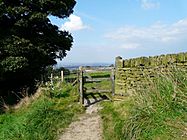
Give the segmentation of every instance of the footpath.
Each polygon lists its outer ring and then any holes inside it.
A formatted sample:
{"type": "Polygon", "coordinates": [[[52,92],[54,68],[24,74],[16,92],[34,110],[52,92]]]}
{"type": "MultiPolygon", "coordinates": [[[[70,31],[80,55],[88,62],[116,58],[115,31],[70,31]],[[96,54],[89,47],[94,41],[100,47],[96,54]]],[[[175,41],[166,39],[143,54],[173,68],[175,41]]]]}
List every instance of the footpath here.
{"type": "Polygon", "coordinates": [[[99,111],[101,108],[98,103],[96,104],[91,105],[87,107],[86,108],[86,113],[79,117],[80,118],[76,121],[71,123],[69,127],[70,128],[67,128],[60,138],[59,140],[102,140],[102,126],[101,119],[99,113],[99,111]]]}

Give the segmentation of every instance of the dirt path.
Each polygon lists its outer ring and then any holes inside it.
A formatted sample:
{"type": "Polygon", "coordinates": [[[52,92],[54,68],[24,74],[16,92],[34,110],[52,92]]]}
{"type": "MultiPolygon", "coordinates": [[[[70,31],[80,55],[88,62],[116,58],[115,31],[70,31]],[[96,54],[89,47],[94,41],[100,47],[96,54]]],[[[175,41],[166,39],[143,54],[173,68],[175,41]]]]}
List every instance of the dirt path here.
{"type": "Polygon", "coordinates": [[[79,118],[78,121],[74,122],[66,129],[64,133],[60,138],[59,140],[102,140],[102,132],[101,123],[101,119],[98,112],[101,108],[99,105],[100,104],[94,104],[92,105],[87,107],[86,112],[86,113],[79,118]]]}

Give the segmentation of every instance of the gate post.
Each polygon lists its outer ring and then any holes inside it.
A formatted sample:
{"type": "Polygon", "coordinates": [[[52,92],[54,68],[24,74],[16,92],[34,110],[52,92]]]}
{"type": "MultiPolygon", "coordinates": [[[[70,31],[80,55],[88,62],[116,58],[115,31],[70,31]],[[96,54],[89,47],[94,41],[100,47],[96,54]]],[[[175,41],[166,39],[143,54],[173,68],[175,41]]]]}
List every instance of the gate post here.
{"type": "Polygon", "coordinates": [[[65,81],[64,80],[64,73],[62,69],[61,74],[61,82],[65,81]]]}
{"type": "Polygon", "coordinates": [[[112,68],[111,75],[112,89],[112,94],[114,97],[115,93],[115,70],[116,69],[112,68]]]}
{"type": "Polygon", "coordinates": [[[51,73],[50,78],[51,90],[53,87],[53,83],[54,85],[53,78],[53,73],[51,73]]]}
{"type": "Polygon", "coordinates": [[[80,72],[79,77],[80,86],[79,84],[80,99],[80,103],[83,104],[84,104],[84,95],[83,86],[84,86],[83,83],[84,85],[83,80],[84,80],[83,77],[83,71],[82,67],[79,67],[80,72]]]}

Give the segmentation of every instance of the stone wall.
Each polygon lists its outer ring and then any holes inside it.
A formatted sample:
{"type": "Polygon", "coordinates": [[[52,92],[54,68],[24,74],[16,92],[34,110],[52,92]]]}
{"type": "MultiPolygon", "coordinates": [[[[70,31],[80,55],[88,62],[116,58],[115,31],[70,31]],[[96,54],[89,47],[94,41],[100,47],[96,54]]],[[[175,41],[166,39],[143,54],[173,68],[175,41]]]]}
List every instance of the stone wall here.
{"type": "Polygon", "coordinates": [[[174,69],[187,70],[187,53],[181,53],[177,54],[171,54],[158,56],[150,57],[142,57],[125,60],[124,61],[121,57],[117,57],[116,60],[115,65],[116,69],[115,76],[116,76],[115,81],[115,92],[116,94],[127,95],[131,93],[136,89],[141,88],[142,85],[147,86],[151,85],[150,84],[150,79],[152,79],[161,74],[167,74],[171,73],[174,69]]]}

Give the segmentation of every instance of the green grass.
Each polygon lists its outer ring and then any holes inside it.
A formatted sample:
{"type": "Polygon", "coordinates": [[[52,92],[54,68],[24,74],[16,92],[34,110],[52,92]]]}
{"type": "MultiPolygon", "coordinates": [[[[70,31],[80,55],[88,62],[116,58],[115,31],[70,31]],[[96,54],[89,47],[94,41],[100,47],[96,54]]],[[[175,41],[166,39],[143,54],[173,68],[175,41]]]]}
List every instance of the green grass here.
{"type": "Polygon", "coordinates": [[[104,107],[101,113],[103,121],[104,132],[104,139],[108,140],[111,138],[115,140],[130,140],[134,139],[141,140],[180,140],[187,139],[187,86],[187,77],[186,73],[181,72],[177,72],[173,74],[161,77],[152,82],[151,81],[151,86],[139,90],[128,100],[120,101],[116,106],[116,102],[110,103],[104,103],[103,106],[104,107]]]}
{"type": "Polygon", "coordinates": [[[107,90],[111,90],[111,81],[109,80],[103,80],[100,82],[86,83],[85,82],[85,87],[88,89],[94,88],[102,90],[102,89],[107,90]]]}
{"type": "Polygon", "coordinates": [[[77,103],[78,99],[77,93],[76,92],[76,88],[75,88],[68,84],[63,84],[62,87],[64,88],[55,87],[53,91],[52,92],[48,90],[47,91],[43,91],[42,95],[37,99],[33,101],[30,105],[21,107],[20,109],[16,110],[11,110],[4,114],[0,115],[0,140],[52,140],[56,139],[59,134],[76,118],[76,115],[82,113],[84,109],[77,103]]]}
{"type": "MultiPolygon", "coordinates": [[[[88,90],[94,89],[103,90],[109,90],[113,89],[111,87],[112,85],[111,80],[102,79],[103,78],[108,78],[106,77],[110,76],[110,72],[106,71],[101,71],[103,72],[97,72],[89,73],[89,75],[93,78],[97,78],[97,79],[101,78],[101,80],[102,81],[96,82],[85,83],[84,87],[88,90]]],[[[105,95],[110,98],[111,98],[112,93],[101,93],[101,95],[105,95]]],[[[94,95],[95,97],[99,97],[99,96],[96,92],[94,95]]],[[[87,96],[89,97],[93,98],[91,96],[87,96]]]]}
{"type": "Polygon", "coordinates": [[[187,129],[186,131],[187,126],[186,121],[187,123],[187,104],[186,100],[187,94],[186,95],[187,87],[187,83],[186,74],[181,72],[177,72],[172,75],[168,76],[164,76],[160,78],[156,79],[154,83],[152,83],[151,87],[147,88],[136,93],[133,99],[134,100],[133,105],[130,112],[130,115],[124,126],[124,139],[130,139],[134,138],[143,140],[158,139],[170,140],[171,139],[176,140],[187,139],[187,129]]]}
{"type": "Polygon", "coordinates": [[[103,71],[99,72],[95,72],[88,74],[93,78],[105,78],[110,77],[111,73],[110,71],[103,71]]]}
{"type": "Polygon", "coordinates": [[[122,140],[123,138],[123,130],[125,119],[127,119],[128,114],[129,110],[128,110],[131,103],[130,104],[129,99],[126,99],[126,101],[120,102],[105,102],[101,103],[101,104],[103,108],[100,112],[101,118],[102,118],[103,132],[103,136],[104,140],[122,140]]]}
{"type": "Polygon", "coordinates": [[[64,78],[75,78],[76,79],[78,75],[76,74],[71,74],[69,75],[65,75],[64,78]]]}

